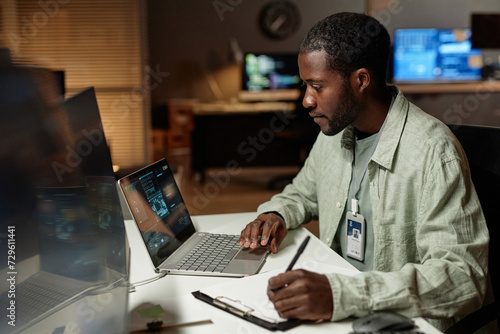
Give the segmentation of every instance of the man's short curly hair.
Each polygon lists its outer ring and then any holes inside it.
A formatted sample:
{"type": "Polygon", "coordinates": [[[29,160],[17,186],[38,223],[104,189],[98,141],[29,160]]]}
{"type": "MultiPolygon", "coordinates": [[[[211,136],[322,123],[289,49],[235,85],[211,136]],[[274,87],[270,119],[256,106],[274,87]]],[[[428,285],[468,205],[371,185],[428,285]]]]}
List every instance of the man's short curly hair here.
{"type": "Polygon", "coordinates": [[[387,66],[390,50],[390,37],[385,27],[372,17],[364,14],[342,12],[327,17],[315,25],[307,34],[301,44],[299,50],[300,53],[306,53],[324,50],[328,55],[331,69],[340,73],[344,78],[354,71],[360,68],[366,68],[374,71],[375,80],[380,84],[385,84],[387,66]]]}

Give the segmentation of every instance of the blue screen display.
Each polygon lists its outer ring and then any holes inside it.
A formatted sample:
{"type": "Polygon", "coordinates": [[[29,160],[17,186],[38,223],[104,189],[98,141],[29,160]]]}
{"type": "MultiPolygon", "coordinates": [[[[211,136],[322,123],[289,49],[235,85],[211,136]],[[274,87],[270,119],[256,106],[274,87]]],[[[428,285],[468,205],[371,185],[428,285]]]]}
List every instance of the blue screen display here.
{"type": "Polygon", "coordinates": [[[427,82],[472,81],[481,79],[482,59],[482,52],[478,49],[473,49],[470,40],[471,33],[469,29],[399,29],[395,31],[394,42],[393,81],[398,82],[427,82]]]}

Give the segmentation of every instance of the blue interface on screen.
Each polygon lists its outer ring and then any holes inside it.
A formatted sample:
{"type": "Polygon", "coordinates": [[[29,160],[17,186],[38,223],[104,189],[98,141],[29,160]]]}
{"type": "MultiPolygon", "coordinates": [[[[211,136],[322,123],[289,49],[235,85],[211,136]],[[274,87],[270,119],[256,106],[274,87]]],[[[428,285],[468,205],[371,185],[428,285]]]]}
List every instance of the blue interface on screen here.
{"type": "Polygon", "coordinates": [[[463,81],[481,80],[482,58],[481,50],[472,48],[470,38],[471,34],[470,29],[397,29],[394,36],[393,82],[440,82],[463,81]]]}

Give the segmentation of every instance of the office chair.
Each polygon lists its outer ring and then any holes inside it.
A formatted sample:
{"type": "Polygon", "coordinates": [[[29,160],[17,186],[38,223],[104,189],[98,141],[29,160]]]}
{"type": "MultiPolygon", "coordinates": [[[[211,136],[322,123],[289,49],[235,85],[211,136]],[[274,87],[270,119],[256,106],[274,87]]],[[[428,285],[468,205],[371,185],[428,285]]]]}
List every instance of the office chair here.
{"type": "Polygon", "coordinates": [[[495,320],[500,324],[500,297],[499,272],[499,260],[498,251],[500,239],[500,213],[499,209],[500,201],[500,128],[463,125],[465,126],[448,125],[460,142],[467,156],[471,171],[471,176],[479,198],[485,217],[490,236],[489,255],[489,272],[494,292],[495,302],[480,309],[465,317],[445,331],[445,334],[470,334],[480,329],[495,320]]]}

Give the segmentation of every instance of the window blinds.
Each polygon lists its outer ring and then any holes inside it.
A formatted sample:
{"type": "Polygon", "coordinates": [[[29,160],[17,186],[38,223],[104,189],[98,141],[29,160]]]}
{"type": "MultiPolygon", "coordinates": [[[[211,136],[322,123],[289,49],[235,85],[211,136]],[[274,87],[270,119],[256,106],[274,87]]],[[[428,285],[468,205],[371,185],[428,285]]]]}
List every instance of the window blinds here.
{"type": "Polygon", "coordinates": [[[153,86],[155,78],[150,75],[154,69],[144,70],[147,59],[145,32],[145,6],[143,1],[130,0],[2,0],[0,8],[2,36],[0,42],[9,48],[14,63],[29,64],[65,72],[66,98],[90,86],[95,88],[106,137],[111,148],[113,163],[122,167],[129,167],[143,165],[148,162],[150,154],[149,141],[150,116],[149,109],[149,91],[153,86]]]}

